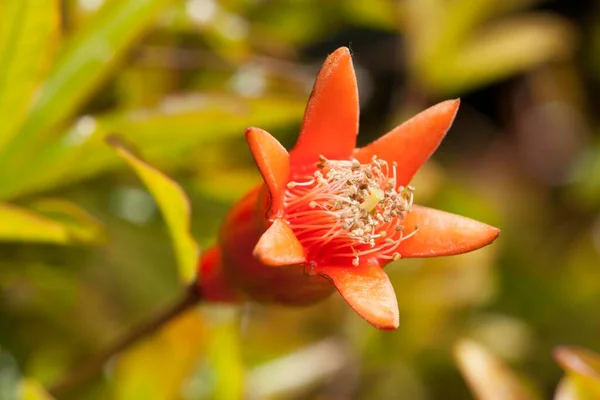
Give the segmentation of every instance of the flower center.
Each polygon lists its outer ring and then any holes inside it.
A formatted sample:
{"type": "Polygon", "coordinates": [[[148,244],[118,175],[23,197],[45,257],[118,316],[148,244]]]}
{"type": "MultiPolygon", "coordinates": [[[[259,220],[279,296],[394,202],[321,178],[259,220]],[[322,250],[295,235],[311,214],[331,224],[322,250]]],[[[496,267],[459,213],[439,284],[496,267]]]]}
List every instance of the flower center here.
{"type": "Polygon", "coordinates": [[[401,221],[412,208],[414,188],[410,186],[397,186],[396,175],[396,163],[390,165],[385,161],[374,156],[370,163],[361,164],[358,160],[329,160],[321,156],[314,173],[295,177],[288,183],[285,198],[287,219],[296,236],[307,251],[309,259],[314,263],[322,263],[330,265],[343,265],[350,264],[357,266],[366,258],[375,258],[381,261],[397,260],[401,256],[396,250],[401,242],[416,233],[416,229],[406,235],[401,221]]]}

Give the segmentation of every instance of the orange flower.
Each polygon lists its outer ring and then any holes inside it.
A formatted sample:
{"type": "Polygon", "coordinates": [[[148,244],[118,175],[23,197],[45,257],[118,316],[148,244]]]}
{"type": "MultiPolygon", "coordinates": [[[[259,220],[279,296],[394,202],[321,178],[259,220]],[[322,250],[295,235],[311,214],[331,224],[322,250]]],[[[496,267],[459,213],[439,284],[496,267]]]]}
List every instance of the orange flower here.
{"type": "Polygon", "coordinates": [[[424,111],[366,147],[355,148],[359,117],[358,96],[355,73],[348,48],[340,48],[328,57],[317,78],[306,111],[298,142],[290,153],[270,134],[258,128],[247,128],[246,137],[264,182],[239,202],[225,220],[220,233],[218,246],[210,250],[201,260],[202,288],[205,298],[215,301],[246,297],[259,301],[293,305],[311,304],[324,298],[336,288],[351,307],[368,322],[381,329],[396,329],[399,322],[397,299],[388,277],[382,268],[391,261],[402,258],[453,255],[475,250],[492,242],[500,234],[498,229],[470,219],[413,204],[415,189],[408,184],[420,166],[429,158],[449,129],[458,109],[459,100],[445,101],[424,111]]]}

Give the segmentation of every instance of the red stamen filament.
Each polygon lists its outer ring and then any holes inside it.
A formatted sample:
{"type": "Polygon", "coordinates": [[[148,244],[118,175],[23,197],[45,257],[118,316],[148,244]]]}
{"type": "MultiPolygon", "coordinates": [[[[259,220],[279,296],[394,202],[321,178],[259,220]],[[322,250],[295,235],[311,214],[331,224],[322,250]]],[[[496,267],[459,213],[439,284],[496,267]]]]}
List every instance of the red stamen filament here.
{"type": "Polygon", "coordinates": [[[287,220],[300,242],[306,249],[311,262],[335,265],[350,263],[357,266],[367,257],[383,261],[400,259],[400,255],[396,250],[402,241],[407,239],[416,233],[418,228],[405,236],[401,222],[412,207],[414,187],[397,187],[395,163],[390,167],[386,161],[374,157],[370,163],[362,164],[355,160],[328,160],[322,157],[314,174],[297,177],[289,183],[285,198],[287,220]]]}

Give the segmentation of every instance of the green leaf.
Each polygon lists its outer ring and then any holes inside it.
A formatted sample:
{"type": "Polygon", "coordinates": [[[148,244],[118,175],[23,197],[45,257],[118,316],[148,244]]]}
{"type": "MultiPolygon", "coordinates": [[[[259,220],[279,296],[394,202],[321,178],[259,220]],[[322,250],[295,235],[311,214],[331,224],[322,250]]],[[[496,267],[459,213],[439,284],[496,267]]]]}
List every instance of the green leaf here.
{"type": "Polygon", "coordinates": [[[53,397],[49,395],[47,391],[36,381],[28,378],[26,378],[21,380],[20,388],[21,394],[21,400],[53,400],[53,397]]]}
{"type": "Polygon", "coordinates": [[[206,329],[202,318],[198,310],[192,310],[172,321],[159,332],[139,343],[129,350],[117,357],[114,373],[113,390],[111,398],[118,400],[126,400],[135,399],[154,400],[173,399],[178,398],[184,384],[192,373],[198,360],[202,356],[205,346],[206,329]]]}
{"type": "Polygon", "coordinates": [[[194,146],[211,142],[217,142],[233,137],[242,137],[245,128],[250,125],[259,126],[269,129],[300,121],[304,112],[305,100],[295,97],[268,97],[257,99],[250,99],[224,94],[196,94],[168,99],[156,109],[143,109],[125,112],[117,112],[96,117],[84,116],[51,145],[45,147],[42,152],[20,169],[18,178],[9,175],[0,181],[0,198],[5,199],[55,187],[80,180],[120,166],[112,151],[106,147],[104,140],[107,135],[116,132],[134,146],[143,146],[147,158],[172,165],[194,146]]]}
{"type": "Polygon", "coordinates": [[[26,122],[13,141],[6,147],[2,166],[18,164],[26,164],[31,155],[28,151],[23,150],[33,145],[40,147],[53,136],[53,129],[70,117],[110,75],[113,69],[121,60],[129,48],[152,23],[170,0],[122,0],[108,2],[81,31],[77,32],[64,47],[48,76],[26,122]]]}
{"type": "Polygon", "coordinates": [[[596,143],[594,144],[590,143],[582,152],[579,158],[575,160],[571,174],[573,178],[573,183],[571,187],[575,200],[583,206],[594,209],[600,204],[600,144],[596,143]]]}
{"type": "Polygon", "coordinates": [[[581,399],[578,393],[576,385],[574,383],[572,378],[568,376],[564,376],[560,381],[556,389],[555,393],[554,400],[581,400],[581,399]]]}
{"type": "Polygon", "coordinates": [[[456,93],[526,71],[548,61],[564,58],[572,54],[575,39],[572,27],[560,18],[544,15],[536,15],[530,14],[503,21],[471,35],[471,39],[452,51],[441,53],[438,59],[430,59],[427,65],[423,67],[424,79],[432,89],[446,93],[456,93]]]}
{"type": "Polygon", "coordinates": [[[215,374],[215,384],[213,398],[223,400],[234,400],[244,398],[245,375],[244,364],[243,364],[238,321],[236,317],[236,309],[229,309],[223,306],[219,321],[213,322],[208,340],[208,357],[215,374]]]}
{"type": "Polygon", "coordinates": [[[196,183],[196,188],[204,197],[225,203],[233,203],[242,197],[260,182],[262,182],[262,178],[256,169],[249,170],[243,169],[230,169],[222,171],[214,171],[196,183]]]}
{"type": "Polygon", "coordinates": [[[454,346],[454,355],[457,363],[470,388],[477,399],[484,400],[491,400],[501,398],[517,400],[529,400],[542,398],[529,387],[511,370],[500,360],[481,345],[471,340],[461,340],[454,346]]]}
{"type": "Polygon", "coordinates": [[[8,354],[0,349],[0,399],[5,400],[54,400],[37,381],[26,378],[22,379],[17,365],[14,359],[8,354]]]}
{"type": "Polygon", "coordinates": [[[105,243],[108,238],[103,226],[96,218],[75,204],[67,200],[54,198],[39,198],[26,204],[29,208],[48,218],[61,224],[68,229],[70,238],[78,242],[87,243],[105,243]]]}
{"type": "MultiPolygon", "coordinates": [[[[440,21],[439,33],[436,39],[436,53],[441,54],[441,53],[451,55],[455,50],[463,45],[466,45],[469,38],[477,27],[481,27],[485,30],[485,23],[490,19],[499,17],[516,9],[525,8],[540,0],[490,0],[474,2],[471,0],[456,0],[451,2],[441,1],[437,1],[436,8],[442,13],[443,17],[440,21]]],[[[423,31],[428,29],[427,21],[419,21],[423,26],[423,31]]],[[[422,60],[425,62],[431,62],[431,60],[422,60]]]]}
{"type": "Polygon", "coordinates": [[[6,203],[0,203],[0,241],[23,242],[40,242],[61,244],[82,243],[97,243],[105,238],[103,231],[99,223],[83,210],[76,205],[65,200],[56,200],[46,199],[31,203],[31,209],[21,207],[6,203]]]}
{"type": "Polygon", "coordinates": [[[346,12],[353,22],[362,24],[376,28],[393,29],[396,24],[398,11],[397,10],[398,4],[384,0],[376,0],[368,2],[360,0],[350,0],[340,4],[340,6],[344,7],[346,12]]]}
{"type": "Polygon", "coordinates": [[[69,236],[68,231],[61,224],[43,216],[26,209],[5,203],[0,205],[0,221],[2,221],[0,228],[0,240],[7,241],[22,241],[45,242],[66,244],[69,240],[69,236]]]}
{"type": "Polygon", "coordinates": [[[0,399],[5,400],[17,400],[19,385],[20,373],[14,359],[8,354],[0,349],[0,399]]]}
{"type": "Polygon", "coordinates": [[[3,0],[0,4],[0,120],[2,124],[0,131],[0,149],[13,138],[15,132],[25,117],[32,100],[32,96],[39,83],[57,41],[59,32],[59,0],[3,0]]]}
{"type": "Polygon", "coordinates": [[[190,208],[189,201],[185,193],[177,183],[159,171],[135,156],[114,138],[110,138],[110,144],[123,159],[133,168],[155,199],[165,219],[174,245],[180,275],[183,281],[187,282],[192,280],[195,275],[198,252],[198,246],[190,233],[190,208]]]}
{"type": "Polygon", "coordinates": [[[575,347],[558,347],[554,353],[554,357],[560,365],[567,373],[572,393],[576,391],[578,400],[591,400],[600,398],[600,355],[586,349],[575,347]]]}

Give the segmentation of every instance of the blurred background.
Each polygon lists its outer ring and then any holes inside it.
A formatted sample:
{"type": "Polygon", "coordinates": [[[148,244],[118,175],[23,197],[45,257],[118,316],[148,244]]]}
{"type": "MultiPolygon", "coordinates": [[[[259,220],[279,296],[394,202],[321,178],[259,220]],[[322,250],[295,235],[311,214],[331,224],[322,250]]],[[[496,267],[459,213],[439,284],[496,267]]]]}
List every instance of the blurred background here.
{"type": "Polygon", "coordinates": [[[239,307],[209,305],[194,309],[111,362],[90,382],[55,397],[67,399],[473,399],[459,363],[484,371],[489,364],[525,379],[528,395],[501,398],[551,398],[563,374],[552,353],[558,345],[576,345],[600,352],[600,15],[600,3],[592,1],[471,0],[1,0],[0,13],[0,398],[50,399],[43,388],[51,386],[68,369],[177,298],[183,286],[167,224],[147,188],[104,141],[106,134],[119,133],[149,162],[175,179],[191,198],[191,229],[202,250],[212,243],[227,209],[260,179],[243,138],[244,127],[257,125],[271,132],[289,148],[294,143],[312,83],[326,55],[341,46],[350,46],[357,72],[361,105],[360,145],[369,142],[417,112],[445,98],[462,98],[458,118],[439,150],[415,178],[416,202],[477,219],[502,229],[502,235],[491,247],[453,258],[397,261],[386,268],[397,292],[402,323],[396,332],[380,332],[357,317],[338,296],[307,309],[290,309],[249,304],[239,307]]]}

